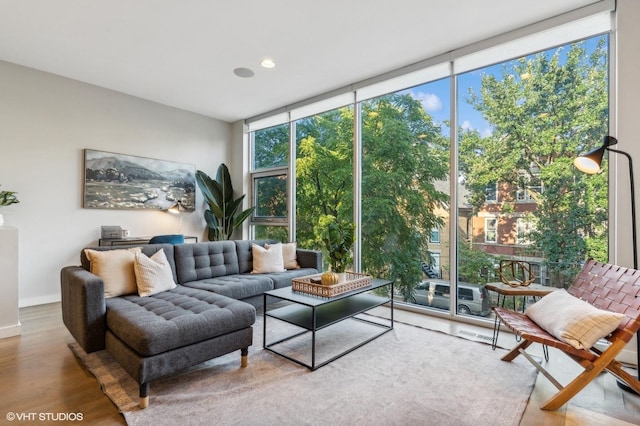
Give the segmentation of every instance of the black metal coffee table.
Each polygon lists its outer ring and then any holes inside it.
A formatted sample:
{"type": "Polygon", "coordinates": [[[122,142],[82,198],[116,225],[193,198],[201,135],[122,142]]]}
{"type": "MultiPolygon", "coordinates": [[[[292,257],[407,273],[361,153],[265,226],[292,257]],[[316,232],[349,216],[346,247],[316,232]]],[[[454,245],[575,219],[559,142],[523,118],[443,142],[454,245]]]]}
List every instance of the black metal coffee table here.
{"type": "Polygon", "coordinates": [[[330,298],[323,298],[293,291],[291,287],[287,287],[264,292],[264,303],[263,348],[308,368],[314,370],[323,366],[347,354],[393,329],[393,295],[394,287],[392,281],[380,279],[373,279],[370,285],[330,298]],[[316,332],[349,318],[365,322],[382,329],[382,331],[321,363],[316,364],[316,332]],[[312,333],[311,348],[311,363],[309,364],[294,358],[274,348],[274,346],[310,332],[312,333]],[[267,343],[267,318],[274,318],[302,328],[301,332],[291,335],[271,343],[267,343]],[[390,305],[390,314],[389,325],[383,324],[355,316],[387,303],[390,305]],[[293,303],[283,307],[267,310],[267,300],[270,297],[293,303]],[[382,287],[388,287],[387,296],[380,296],[369,292],[382,287]]]}

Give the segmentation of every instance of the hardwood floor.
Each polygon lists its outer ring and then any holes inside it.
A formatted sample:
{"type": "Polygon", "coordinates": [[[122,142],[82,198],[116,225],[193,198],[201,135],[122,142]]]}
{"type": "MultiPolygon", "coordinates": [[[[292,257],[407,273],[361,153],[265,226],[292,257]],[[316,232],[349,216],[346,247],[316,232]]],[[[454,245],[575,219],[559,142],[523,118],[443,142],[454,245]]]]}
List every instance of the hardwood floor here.
{"type": "MultiPolygon", "coordinates": [[[[72,424],[111,425],[125,424],[124,419],[113,404],[100,390],[95,379],[76,358],[66,344],[74,341],[62,323],[59,303],[20,309],[22,335],[0,340],[0,424],[72,424]],[[34,416],[30,422],[20,421],[6,422],[8,412],[26,416],[34,416]],[[82,422],[68,422],[54,421],[56,416],[82,415],[82,422]],[[49,416],[50,422],[40,421],[39,416],[49,416]]],[[[610,374],[601,376],[570,402],[556,412],[547,412],[539,409],[539,404],[556,390],[539,374],[536,384],[520,425],[553,426],[625,425],[640,424],[640,397],[630,395],[619,389],[610,374]]],[[[396,309],[396,319],[457,335],[477,333],[480,341],[491,335],[490,330],[402,311],[396,309]]],[[[569,377],[576,367],[574,362],[552,350],[548,367],[554,374],[569,377]]],[[[501,333],[501,339],[514,339],[506,333],[501,333]]],[[[504,344],[511,347],[513,341],[508,340],[504,344]]]]}
{"type": "Polygon", "coordinates": [[[0,424],[7,424],[8,413],[31,415],[30,421],[24,422],[16,420],[12,424],[74,424],[111,425],[126,424],[123,417],[112,403],[101,391],[93,375],[88,372],[66,345],[74,340],[62,324],[60,304],[56,303],[20,309],[20,320],[22,324],[22,335],[0,340],[0,424]],[[82,415],[82,422],[61,422],[46,413],[53,413],[61,418],[59,413],[70,416],[82,415]],[[41,415],[52,421],[40,421],[41,415]]]}

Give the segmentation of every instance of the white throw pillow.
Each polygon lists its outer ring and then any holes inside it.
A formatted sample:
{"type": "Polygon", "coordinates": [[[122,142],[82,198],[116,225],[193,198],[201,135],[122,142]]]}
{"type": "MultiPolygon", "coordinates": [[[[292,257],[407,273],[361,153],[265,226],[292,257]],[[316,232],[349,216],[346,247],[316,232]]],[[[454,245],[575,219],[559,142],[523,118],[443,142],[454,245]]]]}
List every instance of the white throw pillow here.
{"type": "MultiPolygon", "coordinates": [[[[285,269],[299,269],[300,267],[297,261],[297,251],[296,253],[297,245],[296,241],[291,243],[282,243],[283,264],[285,269]]],[[[268,249],[274,244],[265,244],[265,248],[268,249]]]]}
{"type": "Polygon", "coordinates": [[[85,249],[85,253],[90,262],[90,271],[104,280],[105,297],[107,298],[137,293],[137,289],[134,269],[135,255],[141,252],[141,248],[136,247],[134,248],[100,251],[89,249],[85,249]]]}
{"type": "Polygon", "coordinates": [[[137,253],[135,257],[134,269],[137,285],[137,289],[139,296],[143,297],[158,293],[175,288],[176,284],[174,281],[171,267],[165,255],[164,250],[160,249],[150,257],[147,256],[143,253],[137,253]]]}
{"type": "Polygon", "coordinates": [[[543,297],[538,301],[527,308],[525,314],[548,333],[578,349],[589,349],[601,338],[605,337],[615,330],[625,317],[625,315],[599,309],[586,302],[571,295],[563,289],[559,289],[543,297]]]}
{"type": "Polygon", "coordinates": [[[272,244],[268,249],[255,244],[252,244],[253,265],[253,269],[252,273],[256,274],[259,273],[263,273],[284,272],[285,270],[283,261],[282,244],[272,244]]]}

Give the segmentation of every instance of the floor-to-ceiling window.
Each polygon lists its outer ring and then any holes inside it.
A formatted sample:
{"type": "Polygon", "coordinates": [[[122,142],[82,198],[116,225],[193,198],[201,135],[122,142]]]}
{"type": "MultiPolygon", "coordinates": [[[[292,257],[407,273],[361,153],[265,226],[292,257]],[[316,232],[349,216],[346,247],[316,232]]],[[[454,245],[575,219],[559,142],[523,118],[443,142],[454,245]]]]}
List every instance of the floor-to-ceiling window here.
{"type": "Polygon", "coordinates": [[[458,239],[458,280],[480,284],[498,280],[496,270],[501,260],[518,260],[534,266],[536,282],[556,287],[568,287],[586,258],[608,261],[607,203],[608,186],[606,173],[593,176],[583,174],[574,167],[572,161],[575,156],[598,146],[608,131],[608,36],[602,35],[460,74],[458,80],[459,193],[465,195],[458,211],[459,217],[469,217],[469,227],[460,233],[458,239]]]}
{"type": "Polygon", "coordinates": [[[300,119],[295,121],[296,171],[296,239],[302,247],[313,247],[324,250],[323,257],[326,266],[329,260],[324,241],[329,223],[345,228],[353,226],[353,127],[353,107],[347,106],[300,119]]]}
{"type": "Polygon", "coordinates": [[[448,236],[449,198],[449,161],[450,157],[448,123],[450,115],[449,103],[450,79],[446,78],[408,89],[380,96],[361,102],[362,180],[361,199],[362,221],[362,268],[368,275],[389,277],[397,283],[397,291],[404,301],[417,303],[416,289],[424,277],[422,264],[440,273],[440,267],[435,258],[439,257],[440,262],[449,261],[447,239],[439,236],[448,236]],[[432,239],[433,231],[445,228],[445,232],[439,233],[437,239],[432,239]]]}
{"type": "Polygon", "coordinates": [[[481,53],[457,60],[454,54],[438,71],[394,80],[387,91],[367,87],[356,89],[348,106],[315,111],[313,115],[289,113],[280,125],[252,131],[254,158],[252,169],[254,201],[257,209],[252,222],[255,237],[268,236],[297,241],[300,246],[324,249],[323,232],[329,222],[358,227],[352,267],[372,275],[394,279],[399,300],[423,308],[488,319],[492,301],[483,285],[498,280],[497,268],[504,259],[528,262],[536,283],[566,288],[586,257],[608,261],[608,173],[592,176],[580,174],[571,164],[575,156],[598,146],[608,131],[608,41],[607,33],[552,47],[553,37],[542,50],[528,51],[492,62],[481,53]],[[281,234],[288,222],[295,234],[281,234]]]}

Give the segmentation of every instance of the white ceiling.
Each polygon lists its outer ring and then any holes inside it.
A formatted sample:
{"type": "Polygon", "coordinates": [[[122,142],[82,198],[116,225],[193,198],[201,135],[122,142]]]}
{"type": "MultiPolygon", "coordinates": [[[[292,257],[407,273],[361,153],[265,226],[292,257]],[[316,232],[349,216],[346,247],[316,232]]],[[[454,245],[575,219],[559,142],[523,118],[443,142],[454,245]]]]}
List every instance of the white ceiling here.
{"type": "Polygon", "coordinates": [[[207,0],[0,0],[0,59],[230,122],[249,117],[363,80],[597,1],[590,0],[207,0]],[[238,78],[232,71],[239,67],[251,68],[256,74],[253,78],[238,78]],[[259,63],[265,56],[276,60],[276,68],[262,69],[259,63]]]}

